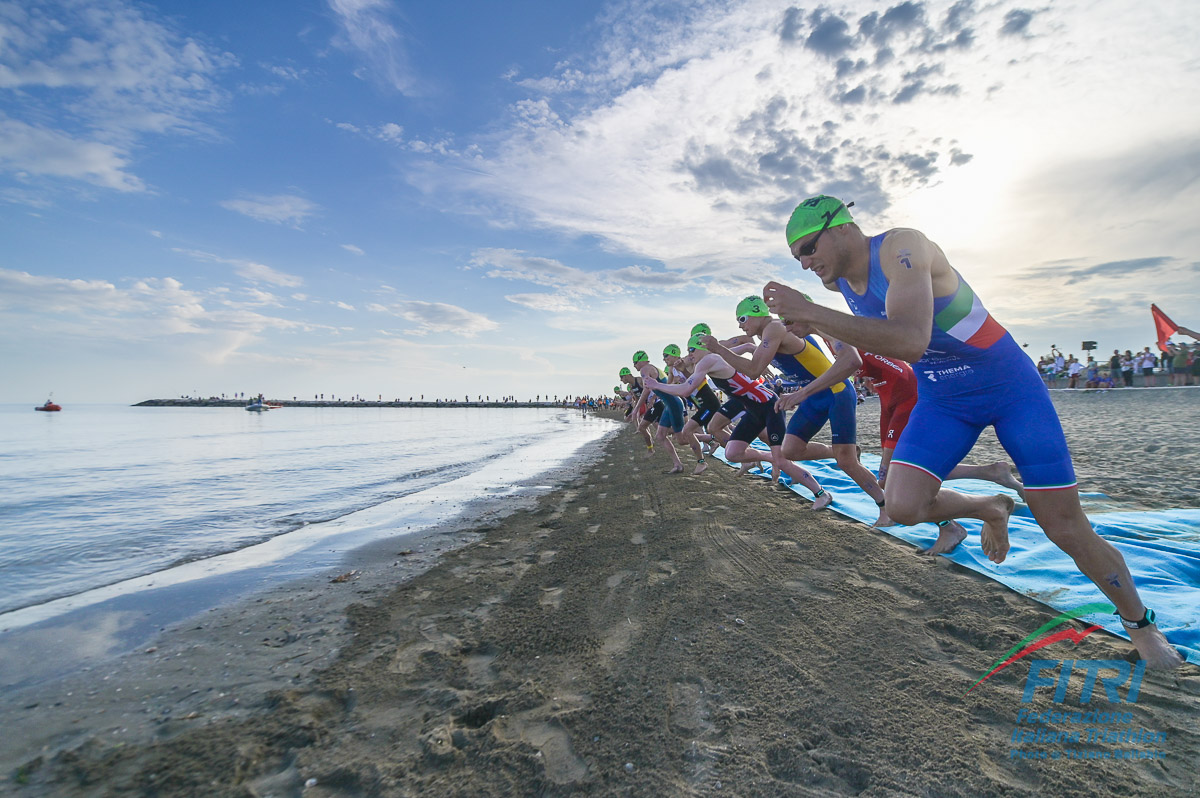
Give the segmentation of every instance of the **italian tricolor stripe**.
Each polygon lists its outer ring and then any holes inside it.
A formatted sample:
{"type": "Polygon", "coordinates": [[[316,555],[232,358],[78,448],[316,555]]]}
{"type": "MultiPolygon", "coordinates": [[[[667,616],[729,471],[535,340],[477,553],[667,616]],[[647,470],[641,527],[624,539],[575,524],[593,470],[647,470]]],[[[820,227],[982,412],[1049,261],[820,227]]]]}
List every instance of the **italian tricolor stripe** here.
{"type": "Polygon", "coordinates": [[[992,318],[968,284],[960,280],[958,291],[950,304],[935,316],[936,326],[952,337],[976,348],[987,349],[1006,334],[1006,330],[992,318]]]}

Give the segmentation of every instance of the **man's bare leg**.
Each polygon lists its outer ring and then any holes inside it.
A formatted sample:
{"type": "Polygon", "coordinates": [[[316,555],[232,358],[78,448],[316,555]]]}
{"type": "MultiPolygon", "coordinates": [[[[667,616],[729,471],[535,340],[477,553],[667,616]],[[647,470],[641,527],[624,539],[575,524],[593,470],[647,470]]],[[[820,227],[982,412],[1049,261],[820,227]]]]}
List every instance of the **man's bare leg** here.
{"type": "Polygon", "coordinates": [[[873,474],[858,461],[858,448],[856,444],[835,444],[831,447],[834,454],[839,468],[845,473],[865,492],[874,500],[879,508],[879,516],[872,526],[880,528],[896,524],[890,517],[885,506],[885,494],[873,474]]]}
{"type": "Polygon", "coordinates": [[[833,447],[827,444],[817,442],[805,441],[796,435],[788,434],[784,437],[782,452],[785,457],[794,461],[828,459],[835,459],[835,451],[833,447]]]}
{"type": "Polygon", "coordinates": [[[672,460],[673,466],[667,473],[669,474],[680,473],[683,471],[682,463],[674,446],[671,440],[670,428],[660,425],[655,440],[659,443],[664,445],[672,460]]]}
{"type": "Polygon", "coordinates": [[[998,461],[989,465],[983,466],[960,464],[953,469],[947,477],[947,480],[960,479],[975,479],[990,481],[1013,490],[1024,500],[1024,485],[1012,474],[1012,465],[1005,461],[998,461]]]}
{"type": "MultiPolygon", "coordinates": [[[[1007,525],[1008,519],[1015,507],[1015,502],[1006,495],[982,496],[967,495],[941,487],[941,482],[924,470],[897,463],[889,472],[885,492],[886,502],[890,516],[898,523],[908,525],[923,522],[949,521],[959,518],[972,518],[982,521],[981,547],[989,560],[999,564],[1004,560],[1009,549],[1007,525]]],[[[922,553],[932,555],[949,552],[961,542],[952,524],[940,528],[938,540],[922,553]]]]}
{"type": "Polygon", "coordinates": [[[781,446],[772,446],[773,473],[786,473],[793,481],[803,485],[814,493],[814,503],[812,509],[817,510],[823,509],[832,503],[833,497],[829,492],[824,490],[808,471],[797,465],[784,455],[781,446]]]}
{"type": "MultiPolygon", "coordinates": [[[[1121,553],[1094,531],[1080,504],[1076,488],[1048,491],[1030,491],[1028,497],[1030,511],[1049,539],[1072,558],[1081,572],[1094,582],[1116,607],[1124,620],[1135,621],[1142,619],[1146,611],[1121,553]]],[[[1150,625],[1139,629],[1127,630],[1141,657],[1153,668],[1175,668],[1183,663],[1182,657],[1166,640],[1156,626],[1150,625]]]]}

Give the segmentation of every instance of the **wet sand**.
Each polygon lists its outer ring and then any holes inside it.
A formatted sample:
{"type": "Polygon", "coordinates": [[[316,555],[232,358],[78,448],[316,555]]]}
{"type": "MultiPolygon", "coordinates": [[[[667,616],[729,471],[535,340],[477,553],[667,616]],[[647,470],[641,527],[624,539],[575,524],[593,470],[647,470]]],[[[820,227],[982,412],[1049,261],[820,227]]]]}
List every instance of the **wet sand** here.
{"type": "MultiPolygon", "coordinates": [[[[626,429],[570,485],[495,523],[427,538],[407,556],[395,545],[359,552],[345,581],[309,580],[204,617],[120,662],[6,698],[0,719],[22,735],[4,734],[0,757],[14,795],[98,795],[693,796],[781,796],[1194,795],[1200,787],[1200,668],[1145,675],[1137,703],[1110,704],[1100,696],[1080,708],[1077,677],[1064,704],[1052,704],[1050,689],[1023,705],[1027,659],[963,695],[998,657],[1057,613],[943,560],[927,560],[897,540],[826,512],[815,515],[804,500],[714,462],[702,476],[665,476],[666,458],[646,459],[639,439],[626,429]],[[1128,711],[1131,723],[1108,727],[1166,733],[1157,744],[1013,744],[1019,711],[1029,709],[1128,711]],[[1162,750],[1164,758],[1150,761],[1013,759],[1013,750],[1162,750]],[[399,560],[426,559],[400,576],[399,560]]],[[[1132,647],[1118,638],[1095,632],[1076,646],[1061,642],[1038,653],[1044,658],[1129,659],[1132,647]]]]}

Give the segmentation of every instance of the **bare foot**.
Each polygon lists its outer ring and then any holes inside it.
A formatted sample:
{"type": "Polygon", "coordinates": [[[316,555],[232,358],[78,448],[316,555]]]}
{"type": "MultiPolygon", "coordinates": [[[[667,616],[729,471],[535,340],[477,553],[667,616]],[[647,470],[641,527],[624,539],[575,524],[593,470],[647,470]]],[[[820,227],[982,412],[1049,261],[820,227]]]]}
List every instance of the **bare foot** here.
{"type": "Polygon", "coordinates": [[[946,525],[939,528],[939,535],[933,545],[928,548],[921,550],[921,554],[933,556],[950,552],[959,545],[966,536],[966,530],[957,522],[952,520],[946,525]]]}
{"type": "Polygon", "coordinates": [[[888,515],[885,508],[880,508],[880,513],[878,519],[871,526],[875,528],[882,528],[895,525],[896,524],[888,515]]]}
{"type": "Polygon", "coordinates": [[[812,508],[815,511],[821,510],[829,506],[833,500],[832,494],[826,490],[820,497],[815,498],[812,508]]]}
{"type": "Polygon", "coordinates": [[[993,497],[994,511],[990,512],[988,518],[982,519],[984,523],[981,533],[981,547],[986,556],[993,562],[999,564],[1005,559],[1009,550],[1008,529],[1008,520],[1015,507],[1015,501],[1006,495],[998,495],[993,497]]]}
{"type": "Polygon", "coordinates": [[[673,474],[680,473],[684,470],[682,464],[678,464],[665,473],[669,474],[673,474]]]}
{"type": "Polygon", "coordinates": [[[1024,502],[1025,497],[1023,485],[1013,474],[1010,464],[1004,461],[999,461],[987,467],[986,472],[988,480],[1017,492],[1024,502]]]}
{"type": "Polygon", "coordinates": [[[748,461],[742,463],[739,468],[738,474],[735,476],[742,476],[750,473],[750,471],[756,468],[761,469],[762,465],[761,461],[748,461]]]}
{"type": "Polygon", "coordinates": [[[1147,663],[1147,668],[1162,670],[1172,669],[1181,666],[1185,661],[1175,648],[1171,646],[1155,625],[1151,625],[1140,629],[1127,629],[1131,639],[1137,649],[1139,654],[1147,663]]]}
{"type": "Polygon", "coordinates": [[[692,471],[693,475],[699,475],[703,473],[707,468],[707,464],[702,461],[697,463],[696,468],[692,471]]]}

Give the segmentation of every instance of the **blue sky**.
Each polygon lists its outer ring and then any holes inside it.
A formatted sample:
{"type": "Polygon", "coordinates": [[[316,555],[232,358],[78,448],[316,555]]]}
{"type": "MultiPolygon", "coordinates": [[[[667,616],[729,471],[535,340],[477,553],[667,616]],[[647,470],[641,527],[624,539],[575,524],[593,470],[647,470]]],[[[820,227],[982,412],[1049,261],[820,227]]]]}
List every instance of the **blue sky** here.
{"type": "Polygon", "coordinates": [[[405,3],[372,0],[0,2],[0,348],[5,368],[0,401],[131,402],[150,397],[261,391],[271,396],[493,396],[606,392],[635,348],[658,353],[701,319],[733,334],[733,305],[771,278],[806,287],[831,308],[845,307],[790,260],[782,228],[796,202],[821,191],[852,200],[864,231],[914,226],[938,242],[993,312],[1033,354],[1095,338],[1103,351],[1153,344],[1150,301],[1186,326],[1200,326],[1200,56],[1200,5],[1159,1],[1132,14],[1126,2],[859,2],[796,6],[781,1],[405,3]]]}

